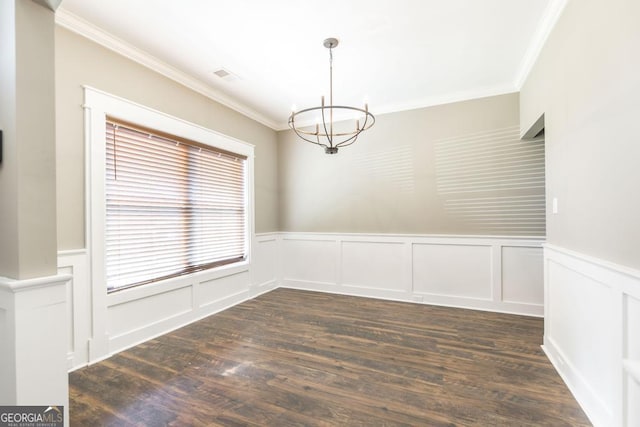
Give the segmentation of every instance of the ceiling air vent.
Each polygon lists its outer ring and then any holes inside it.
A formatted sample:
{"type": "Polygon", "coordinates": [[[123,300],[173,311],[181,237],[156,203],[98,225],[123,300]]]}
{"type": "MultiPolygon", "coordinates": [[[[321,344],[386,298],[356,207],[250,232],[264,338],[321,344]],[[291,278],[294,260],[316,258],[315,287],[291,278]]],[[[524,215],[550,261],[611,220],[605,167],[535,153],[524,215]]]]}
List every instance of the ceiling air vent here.
{"type": "Polygon", "coordinates": [[[238,78],[236,75],[229,71],[223,68],[221,68],[217,70],[212,73],[223,80],[228,81],[228,82],[237,80],[238,78]]]}

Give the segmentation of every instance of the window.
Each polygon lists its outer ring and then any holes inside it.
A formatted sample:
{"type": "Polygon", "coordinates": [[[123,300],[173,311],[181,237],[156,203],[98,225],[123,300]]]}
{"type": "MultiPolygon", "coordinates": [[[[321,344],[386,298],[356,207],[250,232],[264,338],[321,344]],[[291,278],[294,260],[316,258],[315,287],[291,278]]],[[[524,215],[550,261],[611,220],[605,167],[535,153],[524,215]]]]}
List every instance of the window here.
{"type": "Polygon", "coordinates": [[[244,260],[247,256],[247,210],[246,157],[107,117],[106,130],[106,181],[105,254],[107,290],[113,291],[244,260]]]}

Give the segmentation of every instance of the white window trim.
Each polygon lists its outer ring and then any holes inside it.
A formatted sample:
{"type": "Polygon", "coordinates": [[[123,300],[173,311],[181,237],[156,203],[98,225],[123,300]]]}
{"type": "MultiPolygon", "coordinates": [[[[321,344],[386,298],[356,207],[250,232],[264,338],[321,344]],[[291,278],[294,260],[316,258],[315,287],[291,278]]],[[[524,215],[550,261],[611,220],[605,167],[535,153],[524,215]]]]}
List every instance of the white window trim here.
{"type": "Polygon", "coordinates": [[[158,294],[190,285],[190,278],[198,278],[207,275],[207,279],[213,279],[249,270],[251,264],[253,243],[255,236],[254,213],[254,146],[250,144],[164,113],[84,85],[85,142],[86,212],[86,244],[90,261],[91,304],[92,316],[92,340],[89,360],[96,360],[92,355],[109,355],[107,329],[107,307],[158,294]],[[119,119],[187,139],[196,141],[223,150],[236,153],[247,157],[247,225],[246,229],[247,257],[245,261],[141,286],[107,294],[105,262],[105,214],[106,210],[105,189],[106,164],[105,141],[105,124],[107,116],[119,119]]]}

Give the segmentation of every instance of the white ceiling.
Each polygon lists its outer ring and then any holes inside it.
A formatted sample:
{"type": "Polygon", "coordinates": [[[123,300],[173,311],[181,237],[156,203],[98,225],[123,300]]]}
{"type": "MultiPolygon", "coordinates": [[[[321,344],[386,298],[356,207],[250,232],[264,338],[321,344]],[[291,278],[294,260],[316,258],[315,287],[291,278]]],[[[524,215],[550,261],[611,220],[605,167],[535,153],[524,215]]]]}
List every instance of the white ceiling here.
{"type": "Polygon", "coordinates": [[[104,44],[276,129],[284,129],[292,107],[303,108],[319,105],[321,95],[329,96],[328,50],[321,44],[326,37],[337,37],[341,43],[334,51],[334,104],[361,106],[366,99],[373,114],[396,111],[497,94],[517,91],[562,8],[567,0],[179,0],[64,0],[56,15],[58,23],[104,44]],[[224,81],[212,73],[222,67],[238,78],[224,81]]]}

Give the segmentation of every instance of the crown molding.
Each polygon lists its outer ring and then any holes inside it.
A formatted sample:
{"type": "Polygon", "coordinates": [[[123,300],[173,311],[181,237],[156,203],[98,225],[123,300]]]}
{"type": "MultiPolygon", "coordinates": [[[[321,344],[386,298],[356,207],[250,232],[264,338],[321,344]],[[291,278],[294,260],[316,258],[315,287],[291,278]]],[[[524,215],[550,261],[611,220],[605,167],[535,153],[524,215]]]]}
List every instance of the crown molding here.
{"type": "Polygon", "coordinates": [[[279,124],[251,108],[226,95],[200,80],[158,59],[144,51],[108,33],[96,26],[65,10],[64,6],[57,11],[55,18],[57,24],[119,54],[144,66],[208,98],[240,113],[276,131],[279,124]]]}
{"type": "Polygon", "coordinates": [[[549,36],[569,1],[570,0],[552,0],[545,11],[543,16],[541,25],[538,28],[521,62],[518,72],[514,81],[514,85],[518,91],[521,89],[537,60],[549,36]]]}
{"type": "Polygon", "coordinates": [[[517,92],[518,90],[511,85],[499,85],[495,86],[480,88],[472,90],[453,93],[432,97],[425,98],[414,102],[383,105],[375,109],[375,114],[382,114],[405,111],[431,107],[441,105],[501,95],[517,92]]]}

